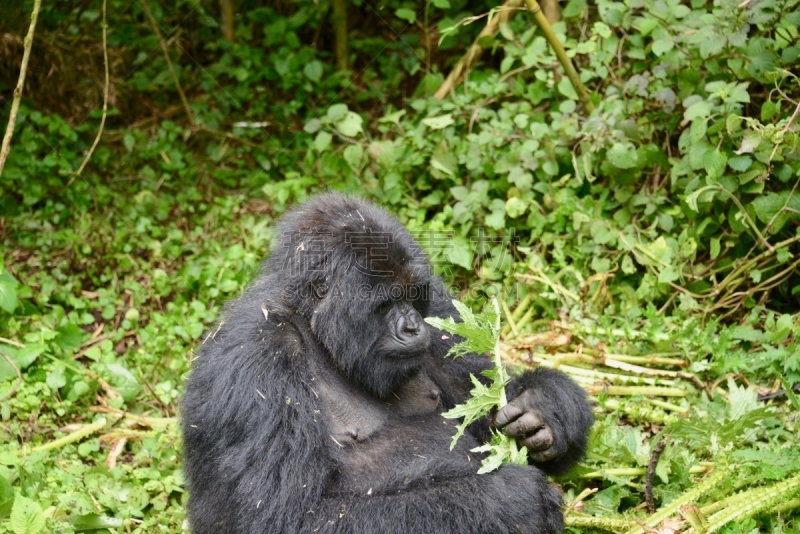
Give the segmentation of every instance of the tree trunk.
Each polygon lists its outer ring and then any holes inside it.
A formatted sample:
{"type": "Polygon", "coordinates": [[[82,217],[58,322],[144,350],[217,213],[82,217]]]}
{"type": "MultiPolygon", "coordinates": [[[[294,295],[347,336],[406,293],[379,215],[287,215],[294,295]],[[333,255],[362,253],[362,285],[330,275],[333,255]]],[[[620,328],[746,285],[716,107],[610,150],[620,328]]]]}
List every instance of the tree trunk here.
{"type": "Polygon", "coordinates": [[[221,26],[223,35],[225,39],[232,43],[235,41],[234,9],[233,0],[219,0],[221,15],[221,26]]]}
{"type": "Polygon", "coordinates": [[[335,43],[336,65],[338,70],[348,70],[349,45],[348,40],[347,15],[345,0],[332,0],[333,13],[332,14],[332,23],[334,27],[335,35],[335,43]]]}

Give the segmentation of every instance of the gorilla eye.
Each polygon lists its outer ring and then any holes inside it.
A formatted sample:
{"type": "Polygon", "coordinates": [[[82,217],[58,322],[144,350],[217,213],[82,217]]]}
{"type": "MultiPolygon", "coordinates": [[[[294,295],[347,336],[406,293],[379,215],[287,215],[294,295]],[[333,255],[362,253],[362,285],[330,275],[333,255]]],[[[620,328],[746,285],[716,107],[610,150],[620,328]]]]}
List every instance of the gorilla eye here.
{"type": "Polygon", "coordinates": [[[390,309],[392,305],[392,301],[391,300],[387,300],[382,302],[377,306],[376,311],[377,312],[381,314],[387,314],[390,309]]]}

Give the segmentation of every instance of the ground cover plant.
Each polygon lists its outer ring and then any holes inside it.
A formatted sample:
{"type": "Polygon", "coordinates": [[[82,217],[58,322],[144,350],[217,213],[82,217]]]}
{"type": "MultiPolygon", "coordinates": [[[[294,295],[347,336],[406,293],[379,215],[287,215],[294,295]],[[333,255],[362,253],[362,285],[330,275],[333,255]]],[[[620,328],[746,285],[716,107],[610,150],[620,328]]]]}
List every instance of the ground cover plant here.
{"type": "MultiPolygon", "coordinates": [[[[492,10],[496,4],[448,1],[347,3],[347,70],[337,63],[335,2],[236,3],[232,27],[209,2],[109,2],[65,2],[42,4],[14,135],[0,183],[0,532],[181,532],[185,527],[177,405],[194,351],[225,301],[238,294],[269,249],[272,221],[290,205],[326,188],[360,192],[396,213],[427,247],[433,264],[476,312],[496,296],[503,325],[498,351],[510,373],[535,364],[561,368],[578,381],[598,403],[590,453],[578,469],[555,480],[564,490],[567,521],[575,532],[794,532],[800,530],[800,401],[791,388],[800,382],[800,148],[798,144],[800,3],[796,0],[690,0],[567,1],[553,26],[591,95],[592,112],[582,103],[545,39],[524,10],[492,10]],[[490,18],[503,21],[480,39],[483,58],[441,100],[433,95],[490,18]],[[90,155],[102,119],[105,129],[90,155]]],[[[0,5],[0,91],[3,125],[9,117],[33,1],[0,5]]]]}

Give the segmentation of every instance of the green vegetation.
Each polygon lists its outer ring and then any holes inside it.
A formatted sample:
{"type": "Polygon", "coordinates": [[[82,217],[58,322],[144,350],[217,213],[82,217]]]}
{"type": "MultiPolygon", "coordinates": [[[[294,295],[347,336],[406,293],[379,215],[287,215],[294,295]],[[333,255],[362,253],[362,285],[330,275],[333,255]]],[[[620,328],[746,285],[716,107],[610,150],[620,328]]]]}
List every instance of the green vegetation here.
{"type": "MultiPolygon", "coordinates": [[[[555,481],[564,488],[568,520],[576,532],[799,532],[800,521],[800,399],[790,389],[800,379],[800,0],[568,0],[553,28],[575,66],[595,108],[588,112],[531,15],[514,11],[478,42],[485,56],[443,100],[431,96],[485,25],[493,3],[450,0],[345,3],[317,2],[235,2],[233,21],[212,3],[184,0],[169,4],[96,0],[42,3],[11,149],[0,182],[0,533],[74,532],[105,528],[115,532],[181,532],[184,527],[184,482],[181,474],[178,402],[192,355],[226,300],[239,293],[269,249],[273,221],[289,206],[326,187],[360,193],[394,211],[412,231],[450,237],[422,240],[440,274],[461,290],[462,301],[477,310],[495,295],[505,324],[498,348],[508,366],[555,365],[574,377],[598,402],[590,455],[577,470],[555,481]]],[[[0,124],[8,120],[33,2],[0,4],[0,124]]]]}

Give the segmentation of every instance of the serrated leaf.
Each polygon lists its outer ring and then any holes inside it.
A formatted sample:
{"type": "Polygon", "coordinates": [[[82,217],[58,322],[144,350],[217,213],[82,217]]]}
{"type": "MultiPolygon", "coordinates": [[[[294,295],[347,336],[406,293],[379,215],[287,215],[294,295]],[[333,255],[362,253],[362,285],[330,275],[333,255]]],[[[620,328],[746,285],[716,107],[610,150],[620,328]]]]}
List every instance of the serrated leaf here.
{"type": "Polygon", "coordinates": [[[729,420],[733,421],[738,420],[743,416],[759,408],[758,396],[756,388],[738,387],[732,378],[728,378],[728,399],[730,404],[729,411],[729,420]]]}
{"type": "Polygon", "coordinates": [[[738,156],[728,159],[728,166],[733,170],[739,172],[743,172],[747,170],[751,165],[753,160],[750,156],[745,155],[743,156],[738,156]]]}
{"type": "Polygon", "coordinates": [[[463,322],[457,323],[451,318],[426,318],[425,321],[437,328],[446,332],[463,337],[464,341],[453,346],[446,356],[458,357],[470,353],[481,354],[494,351],[499,336],[499,332],[496,327],[497,315],[493,307],[488,304],[480,314],[474,314],[470,308],[458,300],[454,300],[453,304],[456,308],[463,322]]]}
{"type": "MultiPolygon", "coordinates": [[[[471,373],[470,378],[474,386],[470,393],[470,397],[462,404],[457,405],[441,415],[449,419],[458,419],[463,418],[463,421],[457,426],[457,430],[451,441],[450,449],[452,450],[460,437],[463,435],[467,427],[474,422],[492,411],[500,402],[504,391],[505,383],[492,383],[489,387],[483,384],[471,373]]],[[[430,322],[427,318],[426,321],[430,322]]]]}
{"type": "Polygon", "coordinates": [[[476,474],[482,474],[494,471],[506,463],[511,463],[519,465],[526,465],[528,462],[528,452],[527,447],[518,447],[515,440],[502,433],[498,432],[492,431],[492,437],[489,442],[481,446],[471,449],[471,452],[489,452],[488,456],[482,460],[482,465],[476,474]]]}
{"type": "Polygon", "coordinates": [[[704,167],[711,178],[719,178],[724,171],[728,160],[726,153],[716,149],[710,150],[704,155],[703,162],[704,167]]]}
{"type": "Polygon", "coordinates": [[[45,519],[43,511],[40,505],[35,501],[27,498],[18,493],[15,497],[11,512],[10,521],[11,530],[16,534],[38,534],[44,530],[45,524],[45,519]]]}

